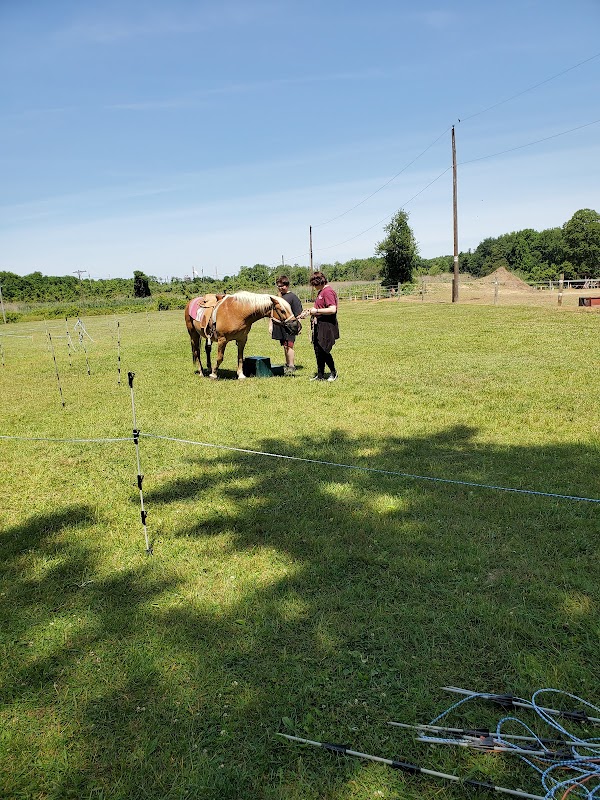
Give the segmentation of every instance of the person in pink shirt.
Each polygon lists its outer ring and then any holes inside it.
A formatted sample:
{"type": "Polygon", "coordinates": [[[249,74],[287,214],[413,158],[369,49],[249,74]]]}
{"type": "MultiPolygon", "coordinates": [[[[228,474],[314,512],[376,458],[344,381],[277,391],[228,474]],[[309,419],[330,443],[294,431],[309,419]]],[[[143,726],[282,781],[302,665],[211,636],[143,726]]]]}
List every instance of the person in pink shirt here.
{"type": "Polygon", "coordinates": [[[317,373],[311,380],[334,382],[338,376],[331,350],[339,336],[339,330],[337,318],[338,297],[336,293],[328,283],[325,275],[318,270],[310,277],[310,283],[318,292],[313,307],[303,312],[302,317],[310,316],[311,320],[312,338],[315,353],[317,368],[317,373]],[[325,379],[325,367],[329,367],[330,375],[325,379]]]}

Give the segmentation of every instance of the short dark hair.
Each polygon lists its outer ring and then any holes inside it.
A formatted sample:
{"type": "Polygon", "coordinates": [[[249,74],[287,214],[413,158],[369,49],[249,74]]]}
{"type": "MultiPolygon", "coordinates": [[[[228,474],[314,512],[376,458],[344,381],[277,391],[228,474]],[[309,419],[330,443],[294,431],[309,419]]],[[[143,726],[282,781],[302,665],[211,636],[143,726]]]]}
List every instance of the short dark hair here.
{"type": "Polygon", "coordinates": [[[327,283],[327,279],[323,272],[319,271],[315,271],[311,276],[309,281],[312,286],[316,287],[323,286],[327,283]]]}
{"type": "Polygon", "coordinates": [[[290,282],[290,281],[287,275],[283,275],[276,278],[276,285],[280,285],[289,286],[290,282]]]}

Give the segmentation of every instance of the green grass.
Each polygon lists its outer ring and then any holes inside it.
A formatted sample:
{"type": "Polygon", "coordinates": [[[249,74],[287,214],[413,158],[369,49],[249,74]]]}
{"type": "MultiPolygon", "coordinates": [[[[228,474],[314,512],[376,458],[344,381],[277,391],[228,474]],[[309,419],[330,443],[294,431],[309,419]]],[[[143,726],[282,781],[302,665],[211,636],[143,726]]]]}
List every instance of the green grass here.
{"type": "MultiPolygon", "coordinates": [[[[435,769],[492,778],[496,783],[540,793],[536,779],[508,758],[421,747],[386,721],[426,722],[454,701],[438,687],[452,685],[526,695],[543,686],[565,689],[598,704],[600,582],[598,553],[600,505],[359,471],[141,437],[140,452],[153,557],[145,555],[133,443],[94,444],[0,441],[2,460],[0,592],[0,796],[41,800],[119,798],[256,798],[283,800],[464,797],[463,789],[285,743],[273,734],[284,731],[390,757],[402,755],[435,769]]],[[[69,363],[63,323],[51,326],[65,403],[62,409],[43,322],[10,326],[10,332],[31,334],[33,339],[2,337],[5,365],[0,371],[3,435],[76,438],[130,436],[133,421],[126,371],[134,371],[137,420],[142,432],[382,470],[587,497],[600,498],[598,316],[555,309],[347,303],[340,310],[342,337],[334,351],[341,378],[334,384],[309,383],[315,364],[305,332],[298,342],[299,377],[234,381],[235,351],[230,345],[218,383],[192,375],[190,347],[180,311],[120,317],[122,379],[117,385],[116,317],[86,318],[91,376],[80,348],[69,363]]],[[[281,362],[281,355],[262,322],[253,327],[247,352],[281,362]]],[[[475,703],[449,723],[495,724],[501,712],[475,703]]]]}

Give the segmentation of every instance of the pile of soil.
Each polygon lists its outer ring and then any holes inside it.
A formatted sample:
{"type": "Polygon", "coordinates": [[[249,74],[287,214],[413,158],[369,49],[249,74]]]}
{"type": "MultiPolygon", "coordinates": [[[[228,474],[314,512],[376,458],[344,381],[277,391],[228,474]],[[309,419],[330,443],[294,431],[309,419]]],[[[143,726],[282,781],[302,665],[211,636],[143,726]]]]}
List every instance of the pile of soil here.
{"type": "Polygon", "coordinates": [[[500,267],[491,274],[481,278],[476,279],[475,283],[481,285],[493,285],[497,281],[500,286],[506,289],[531,292],[536,290],[527,283],[512,273],[504,267],[500,267]]]}

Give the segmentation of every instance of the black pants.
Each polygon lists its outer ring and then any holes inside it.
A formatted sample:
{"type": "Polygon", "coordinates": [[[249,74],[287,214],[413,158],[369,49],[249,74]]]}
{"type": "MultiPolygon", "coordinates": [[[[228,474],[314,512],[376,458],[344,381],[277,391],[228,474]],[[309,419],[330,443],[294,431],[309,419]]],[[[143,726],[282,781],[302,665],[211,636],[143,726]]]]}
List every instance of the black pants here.
{"type": "Polygon", "coordinates": [[[335,374],[336,372],[334,360],[330,352],[325,351],[317,341],[315,337],[314,343],[313,341],[317,367],[317,373],[319,377],[324,375],[325,366],[329,367],[330,371],[335,374]]]}

